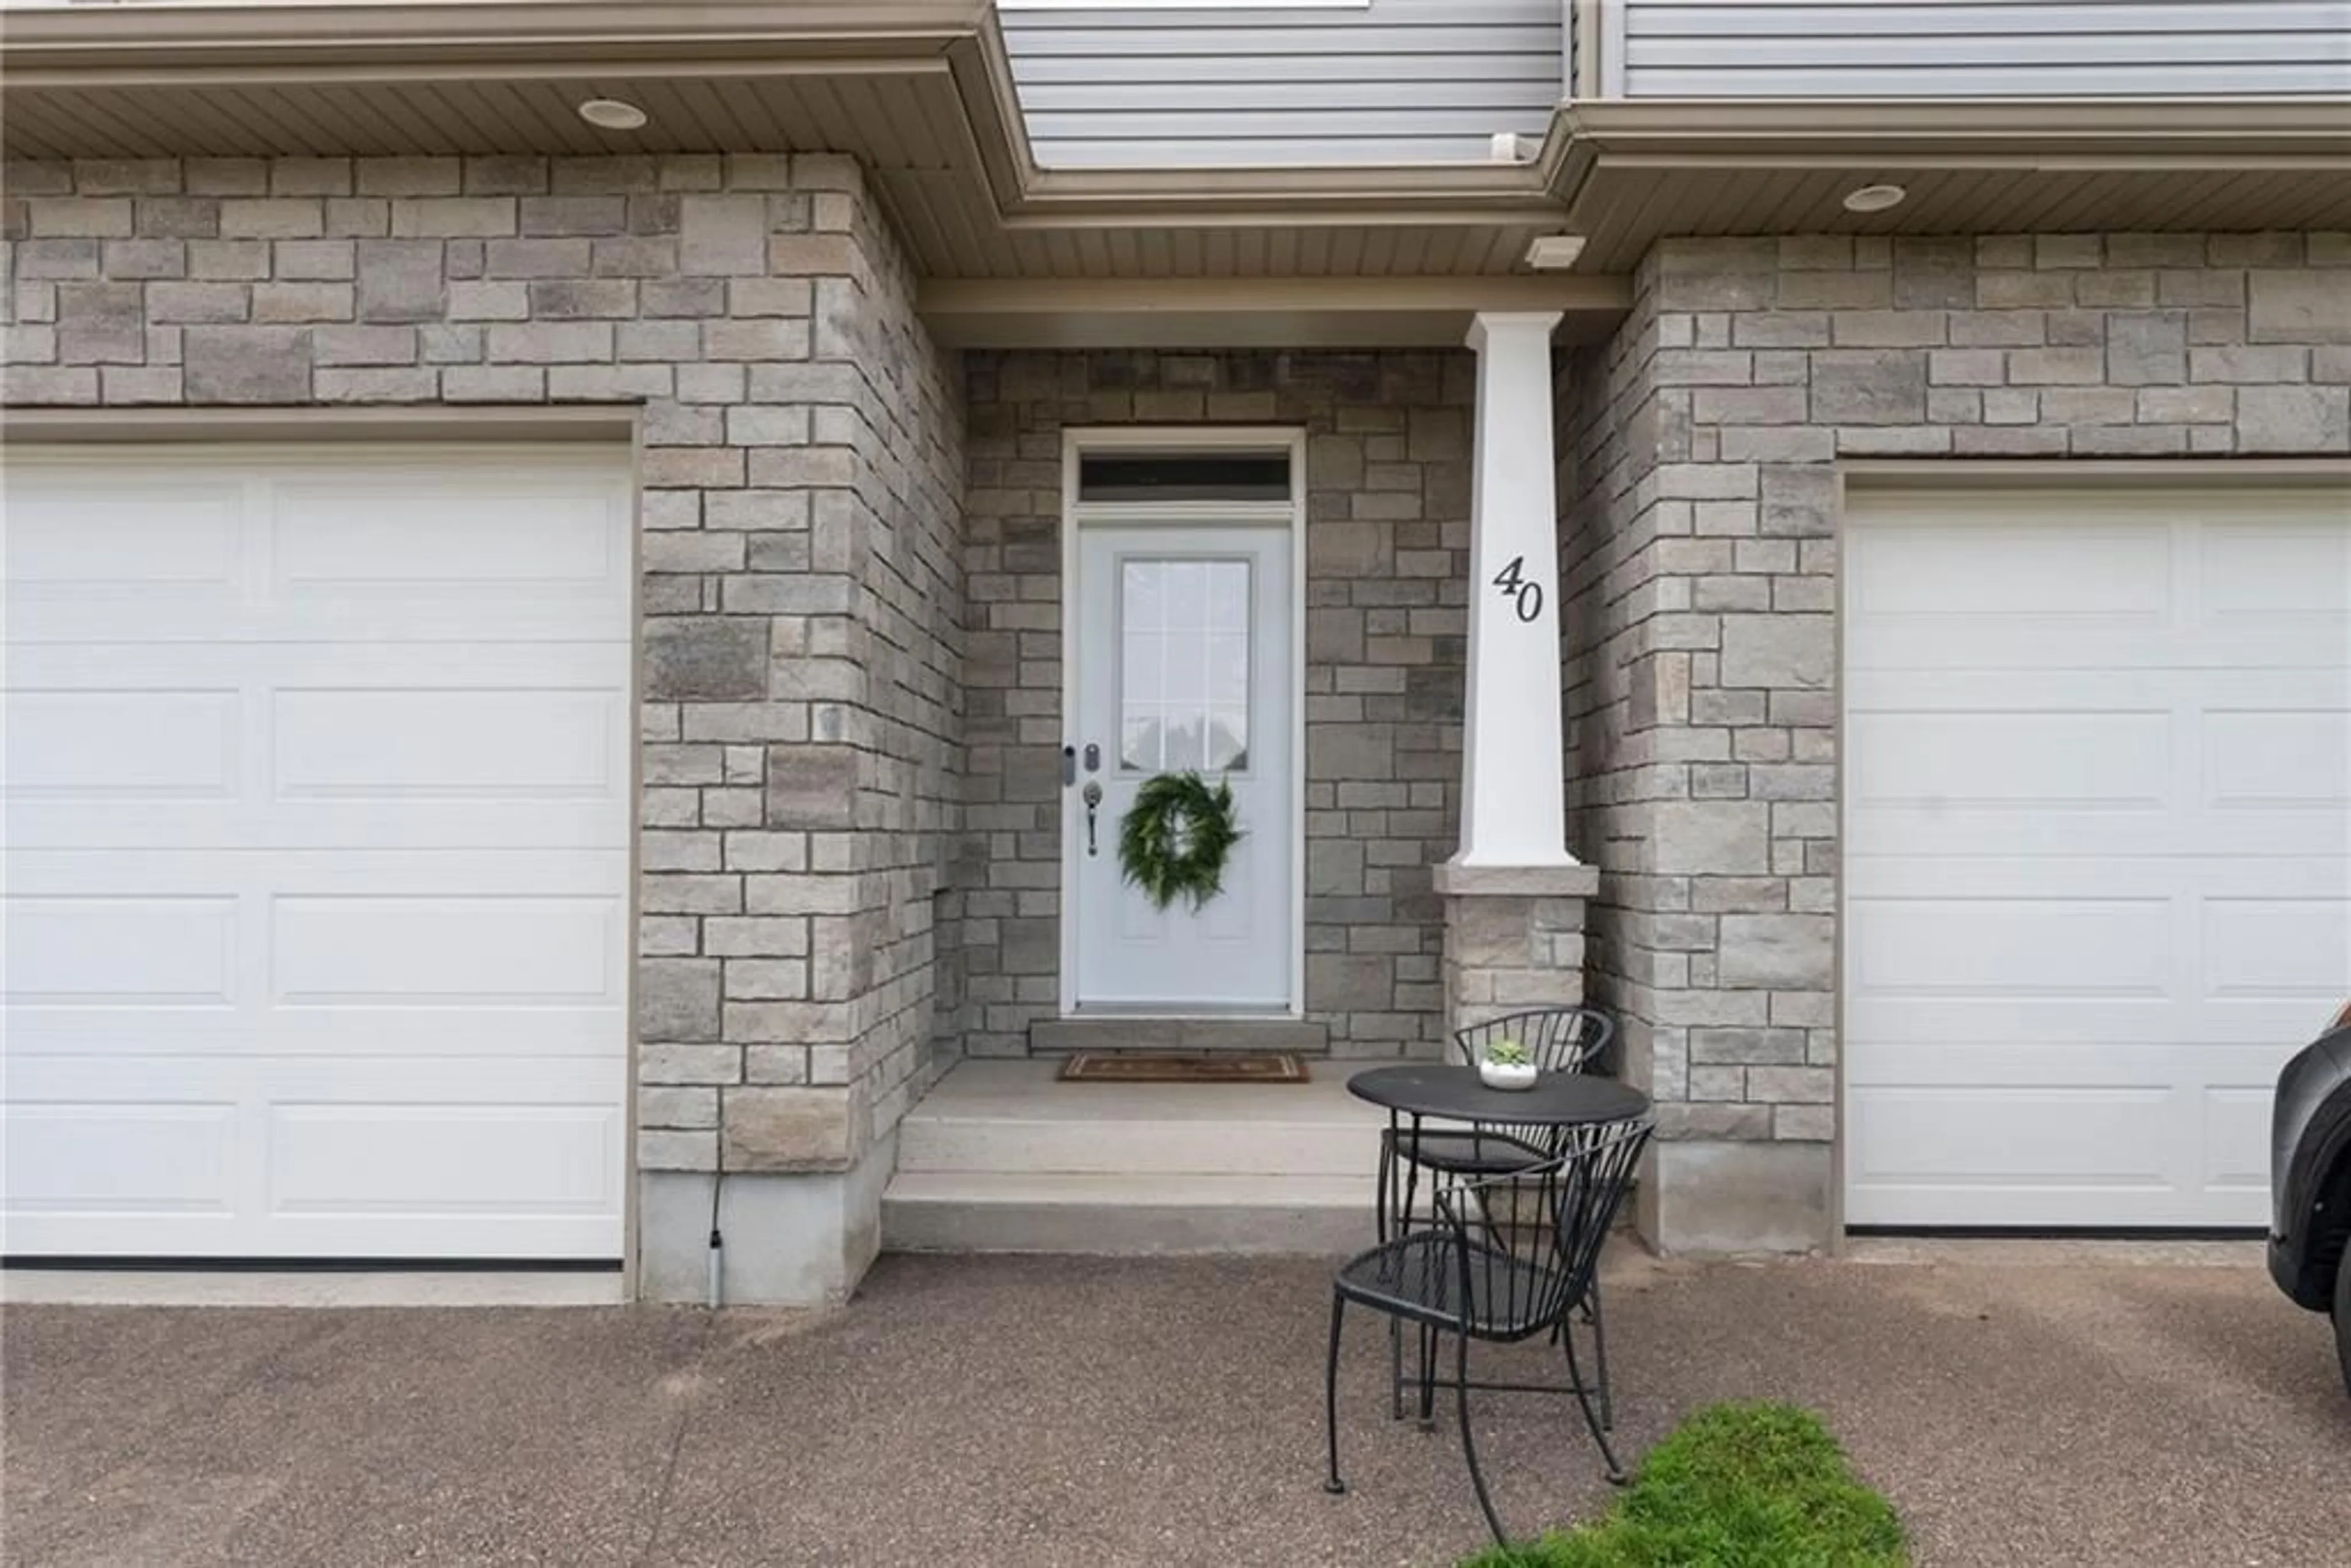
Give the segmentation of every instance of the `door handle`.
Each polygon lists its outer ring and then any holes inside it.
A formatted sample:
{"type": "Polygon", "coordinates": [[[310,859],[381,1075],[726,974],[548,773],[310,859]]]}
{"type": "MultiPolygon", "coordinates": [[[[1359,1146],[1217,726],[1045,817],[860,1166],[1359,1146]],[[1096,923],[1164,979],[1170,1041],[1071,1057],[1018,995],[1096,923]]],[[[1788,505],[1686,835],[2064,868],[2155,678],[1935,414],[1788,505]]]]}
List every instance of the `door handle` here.
{"type": "Polygon", "coordinates": [[[1099,782],[1089,781],[1081,795],[1086,812],[1086,837],[1088,856],[1092,857],[1098,854],[1097,833],[1098,810],[1104,793],[1099,782]]]}

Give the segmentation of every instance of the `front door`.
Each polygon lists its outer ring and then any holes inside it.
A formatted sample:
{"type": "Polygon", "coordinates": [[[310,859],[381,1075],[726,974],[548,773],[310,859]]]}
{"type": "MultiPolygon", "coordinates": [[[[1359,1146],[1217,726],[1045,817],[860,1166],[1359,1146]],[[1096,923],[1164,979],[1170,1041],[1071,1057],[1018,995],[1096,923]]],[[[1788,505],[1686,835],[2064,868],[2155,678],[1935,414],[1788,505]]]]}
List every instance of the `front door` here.
{"type": "Polygon", "coordinates": [[[1295,766],[1291,533],[1287,527],[1187,526],[1081,528],[1074,608],[1076,666],[1069,672],[1073,721],[1065,817],[1074,969],[1073,1004],[1079,1011],[1169,1015],[1289,1011],[1292,1005],[1295,766]],[[1161,773],[1188,771],[1231,785],[1241,837],[1228,858],[1221,894],[1196,909],[1181,897],[1161,911],[1122,876],[1119,831],[1141,785],[1161,773]]]}

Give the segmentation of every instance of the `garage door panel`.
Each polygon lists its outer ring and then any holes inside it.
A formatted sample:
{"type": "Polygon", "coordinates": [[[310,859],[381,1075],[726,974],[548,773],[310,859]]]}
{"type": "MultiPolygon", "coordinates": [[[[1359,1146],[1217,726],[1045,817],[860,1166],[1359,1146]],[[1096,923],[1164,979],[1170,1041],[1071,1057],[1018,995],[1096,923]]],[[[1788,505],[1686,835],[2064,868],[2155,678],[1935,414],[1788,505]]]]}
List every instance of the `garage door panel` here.
{"type": "Polygon", "coordinates": [[[2273,1082],[2266,1076],[2258,1082],[2207,1087],[2201,1100],[2202,1134],[2196,1146],[2201,1156],[2200,1181],[2204,1192],[2217,1196],[2233,1192],[2245,1195],[2266,1213],[2270,1174],[2266,1156],[2273,1096],[2273,1082]]]}
{"type": "Polygon", "coordinates": [[[1844,879],[1848,896],[1860,897],[2167,897],[2333,899],[2351,886],[2351,859],[2301,852],[2258,855],[2216,852],[2182,856],[2132,854],[1851,854],[1844,879]]]}
{"type": "Polygon", "coordinates": [[[183,674],[179,684],[157,689],[42,687],[37,671],[23,671],[16,677],[26,683],[9,693],[0,713],[5,730],[5,775],[0,791],[7,800],[108,802],[132,809],[166,801],[218,803],[234,802],[242,789],[242,693],[232,687],[204,687],[183,674]]]}
{"type": "Polygon", "coordinates": [[[1946,898],[1855,899],[1846,962],[1854,996],[1986,997],[2160,998],[2169,989],[2172,906],[2170,898],[1946,898]]]}
{"type": "Polygon", "coordinates": [[[240,476],[138,474],[107,476],[84,468],[43,471],[19,466],[9,476],[5,553],[12,611],[31,612],[60,601],[120,606],[164,600],[187,604],[227,605],[240,597],[246,576],[246,485],[240,476]]]}
{"type": "Polygon", "coordinates": [[[610,1104],[546,1104],[280,1103],[266,1107],[271,1213],[277,1215],[373,1215],[415,1218],[471,1214],[601,1217],[619,1203],[622,1180],[618,1113],[610,1104]]]}
{"type": "Polygon", "coordinates": [[[2125,617],[2150,624],[2168,617],[2173,601],[2170,530],[2165,524],[2118,518],[2088,525],[2049,527],[2041,507],[1964,506],[1972,527],[1955,530],[1948,507],[1930,507],[1907,527],[1897,500],[1881,504],[1868,550],[1848,563],[1848,612],[1857,623],[1883,616],[1921,629],[1959,621],[1996,621],[2022,616],[2057,624],[2125,617]],[[1982,570],[1987,558],[2001,560],[2004,575],[1995,577],[1982,570]]]}
{"type": "Polygon", "coordinates": [[[10,1251],[172,1255],[617,1257],[622,1237],[630,932],[630,507],[623,467],[594,454],[416,448],[390,462],[345,454],[109,455],[102,468],[54,456],[12,463],[5,963],[10,1251]]]}
{"type": "Polygon", "coordinates": [[[270,716],[276,805],[340,797],[363,797],[371,802],[443,800],[540,804],[569,800],[618,801],[627,790],[620,742],[628,726],[622,693],[611,686],[581,688],[521,685],[456,690],[419,685],[406,688],[307,687],[274,691],[270,716]]]}
{"type": "Polygon", "coordinates": [[[273,599],[417,593],[429,585],[435,601],[450,591],[471,597],[521,593],[556,600],[626,592],[629,559],[624,499],[599,479],[567,481],[543,474],[511,480],[473,472],[439,476],[402,469],[345,465],[325,478],[286,477],[271,485],[262,509],[273,599]],[[495,529],[480,526],[486,514],[496,516],[495,529]]]}
{"type": "Polygon", "coordinates": [[[2199,531],[2198,602],[2208,623],[2223,623],[2239,617],[2269,621],[2280,616],[2310,615],[2324,624],[2337,624],[2351,612],[2351,535],[2336,523],[2319,521],[2291,523],[2260,522],[2209,523],[2199,531]]]}
{"type": "Polygon", "coordinates": [[[1857,1224],[2259,1226],[2265,1218],[2267,1107],[2276,1069],[2351,988],[2351,496],[2167,493],[1865,499],[1847,536],[1844,859],[1848,1218],[1857,1224]]]}
{"type": "Polygon", "coordinates": [[[1850,800],[1862,809],[1898,806],[1948,810],[2056,809],[2092,810],[2163,807],[2169,779],[2172,716],[2168,711],[1969,711],[1871,709],[1869,725],[1856,732],[1849,758],[1850,800]]]}
{"type": "Polygon", "coordinates": [[[2275,999],[2339,1004],[2346,963],[2351,963],[2351,894],[2330,896],[2210,897],[2200,904],[2203,995],[2213,999],[2275,999]]]}
{"type": "Polygon", "coordinates": [[[8,1176],[5,1247],[15,1255],[88,1252],[94,1236],[112,1253],[187,1256],[610,1257],[618,1255],[624,1156],[620,1064],[593,1058],[521,1060],[471,1055],[360,1061],[190,1060],[176,1054],[129,1061],[12,1055],[5,1138],[8,1176]],[[120,1086],[134,1073],[146,1098],[124,1101],[120,1086]]]}
{"type": "Polygon", "coordinates": [[[1988,1088],[1983,1086],[1855,1088],[1855,1136],[1848,1157],[1865,1186],[1935,1185],[1989,1189],[2074,1186],[2141,1189],[2152,1194],[2172,1186],[2176,1175],[2162,1160],[2177,1114],[2174,1092],[2163,1084],[1988,1088]],[[1998,1153],[1998,1166],[1988,1166],[1987,1153],[1998,1153]]]}
{"type": "MultiPolygon", "coordinates": [[[[206,1217],[231,1223],[237,1208],[239,1106],[225,1100],[128,1101],[98,1097],[44,1100],[37,1069],[31,1083],[12,1083],[5,1126],[6,1190],[0,1209],[8,1218],[7,1251],[22,1251],[19,1218],[116,1216],[206,1217]]],[[[102,1094],[105,1085],[84,1086],[102,1094]]]]}
{"type": "MultiPolygon", "coordinates": [[[[2129,856],[2147,857],[2187,867],[2205,860],[2339,860],[2351,851],[2351,826],[2335,809],[2297,799],[2256,810],[2228,807],[2172,809],[2117,806],[2095,811],[2058,807],[2037,810],[2029,801],[2000,807],[1930,800],[1915,804],[1856,806],[1846,815],[1847,854],[1855,861],[1914,860],[1938,868],[1990,852],[2019,859],[2075,861],[2093,868],[2129,856]]],[[[1971,874],[1953,866],[1952,876],[1971,874]]]]}
{"type": "Polygon", "coordinates": [[[204,848],[617,845],[626,835],[632,710],[628,648],[475,643],[388,650],[335,645],[41,648],[20,651],[12,662],[6,796],[17,841],[50,846],[204,848]]]}
{"type": "Polygon", "coordinates": [[[2351,817],[2351,703],[2327,708],[2207,709],[2202,715],[2203,804],[2217,810],[2280,810],[2314,814],[2314,820],[2300,831],[2332,830],[2339,846],[2346,819],[2351,817]]]}
{"type": "Polygon", "coordinates": [[[231,1006],[237,988],[238,907],[234,895],[158,896],[141,893],[100,896],[9,896],[0,907],[5,921],[5,963],[0,963],[0,993],[16,1004],[56,1006],[231,1006]]]}
{"type": "Polygon", "coordinates": [[[618,1007],[620,969],[613,961],[624,940],[625,912],[621,899],[560,899],[532,895],[408,896],[337,894],[276,897],[271,906],[271,998],[276,1005],[389,1008],[618,1007]]]}

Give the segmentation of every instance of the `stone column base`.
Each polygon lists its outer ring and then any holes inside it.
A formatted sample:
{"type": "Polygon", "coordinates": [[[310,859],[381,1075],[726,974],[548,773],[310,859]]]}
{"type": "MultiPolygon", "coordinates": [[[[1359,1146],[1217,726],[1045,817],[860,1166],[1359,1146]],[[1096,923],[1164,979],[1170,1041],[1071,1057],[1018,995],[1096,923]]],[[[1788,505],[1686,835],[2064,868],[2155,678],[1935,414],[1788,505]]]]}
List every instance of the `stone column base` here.
{"type": "Polygon", "coordinates": [[[1446,902],[1444,975],[1448,1031],[1525,1008],[1580,1005],[1583,1000],[1585,905],[1598,886],[1597,868],[1574,864],[1554,867],[1476,867],[1447,862],[1433,868],[1433,888],[1446,902]]]}
{"type": "Polygon", "coordinates": [[[1654,1141],[1637,1187],[1635,1207],[1638,1232],[1653,1249],[1665,1254],[1786,1253],[1825,1249],[1831,1243],[1832,1163],[1830,1146],[1818,1142],[1654,1141]]]}
{"type": "MultiPolygon", "coordinates": [[[[895,1166],[894,1134],[873,1145],[847,1171],[802,1174],[727,1173],[720,1207],[723,1301],[728,1305],[838,1306],[844,1303],[879,1252],[881,1194],[895,1166]]],[[[712,1175],[705,1172],[646,1171],[639,1176],[637,1295],[643,1300],[698,1304],[706,1299],[712,1175]]]]}

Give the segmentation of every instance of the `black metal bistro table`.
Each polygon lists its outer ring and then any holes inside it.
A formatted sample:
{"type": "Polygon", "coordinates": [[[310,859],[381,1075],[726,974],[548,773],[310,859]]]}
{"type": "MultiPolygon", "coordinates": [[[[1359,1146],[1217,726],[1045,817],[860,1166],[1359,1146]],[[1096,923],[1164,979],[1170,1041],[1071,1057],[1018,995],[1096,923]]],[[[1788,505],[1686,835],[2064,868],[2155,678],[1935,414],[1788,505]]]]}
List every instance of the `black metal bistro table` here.
{"type": "MultiPolygon", "coordinates": [[[[1377,1200],[1378,1237],[1383,1242],[1389,1239],[1394,1172],[1385,1167],[1398,1148],[1418,1149],[1425,1118],[1469,1124],[1472,1139],[1491,1129],[1498,1155],[1514,1148],[1531,1161],[1543,1156],[1542,1134],[1645,1117],[1652,1109],[1648,1096],[1610,1079],[1575,1071],[1545,1071],[1529,1090],[1509,1091],[1487,1087],[1474,1064],[1422,1062],[1374,1068],[1352,1075],[1346,1087],[1353,1095],[1389,1110],[1390,1127],[1384,1145],[1377,1200]]],[[[1407,1162],[1408,1183],[1395,1218],[1408,1224],[1416,1194],[1411,1162],[1407,1162]]]]}
{"type": "MultiPolygon", "coordinates": [[[[1419,1151],[1425,1120],[1467,1124],[1472,1166],[1483,1164],[1480,1155],[1498,1159],[1505,1171],[1513,1164],[1537,1162],[1569,1142],[1575,1129],[1646,1119],[1653,1109],[1649,1096],[1613,1080],[1573,1071],[1544,1071],[1529,1090],[1501,1091],[1486,1086],[1474,1064],[1415,1063],[1374,1068],[1355,1073],[1347,1082],[1351,1094],[1389,1111],[1389,1128],[1383,1143],[1377,1197],[1377,1234],[1383,1246],[1411,1224],[1417,1196],[1418,1159],[1396,1157],[1398,1150],[1419,1151]],[[1491,1150],[1476,1147],[1490,1135],[1491,1150]]],[[[1596,1282],[1587,1307],[1594,1330],[1601,1415],[1593,1428],[1614,1474],[1617,1467],[1601,1432],[1614,1422],[1596,1282]]],[[[1429,1338],[1423,1336],[1420,1376],[1422,1424],[1430,1424],[1429,1338]]],[[[1401,1417],[1404,1385],[1400,1342],[1392,1336],[1394,1413],[1401,1417]]],[[[1465,1137],[1454,1133],[1448,1135],[1458,1151],[1465,1137]]],[[[1528,1385],[1484,1385],[1499,1388],[1528,1385]]]]}
{"type": "Polygon", "coordinates": [[[1495,1090],[1483,1083],[1475,1066],[1458,1063],[1416,1063],[1374,1068],[1351,1076],[1347,1089],[1356,1097],[1389,1109],[1393,1120],[1431,1118],[1485,1125],[1562,1128],[1629,1120],[1646,1114],[1652,1109],[1648,1096],[1612,1080],[1579,1071],[1542,1072],[1531,1088],[1520,1091],[1495,1090]]]}

